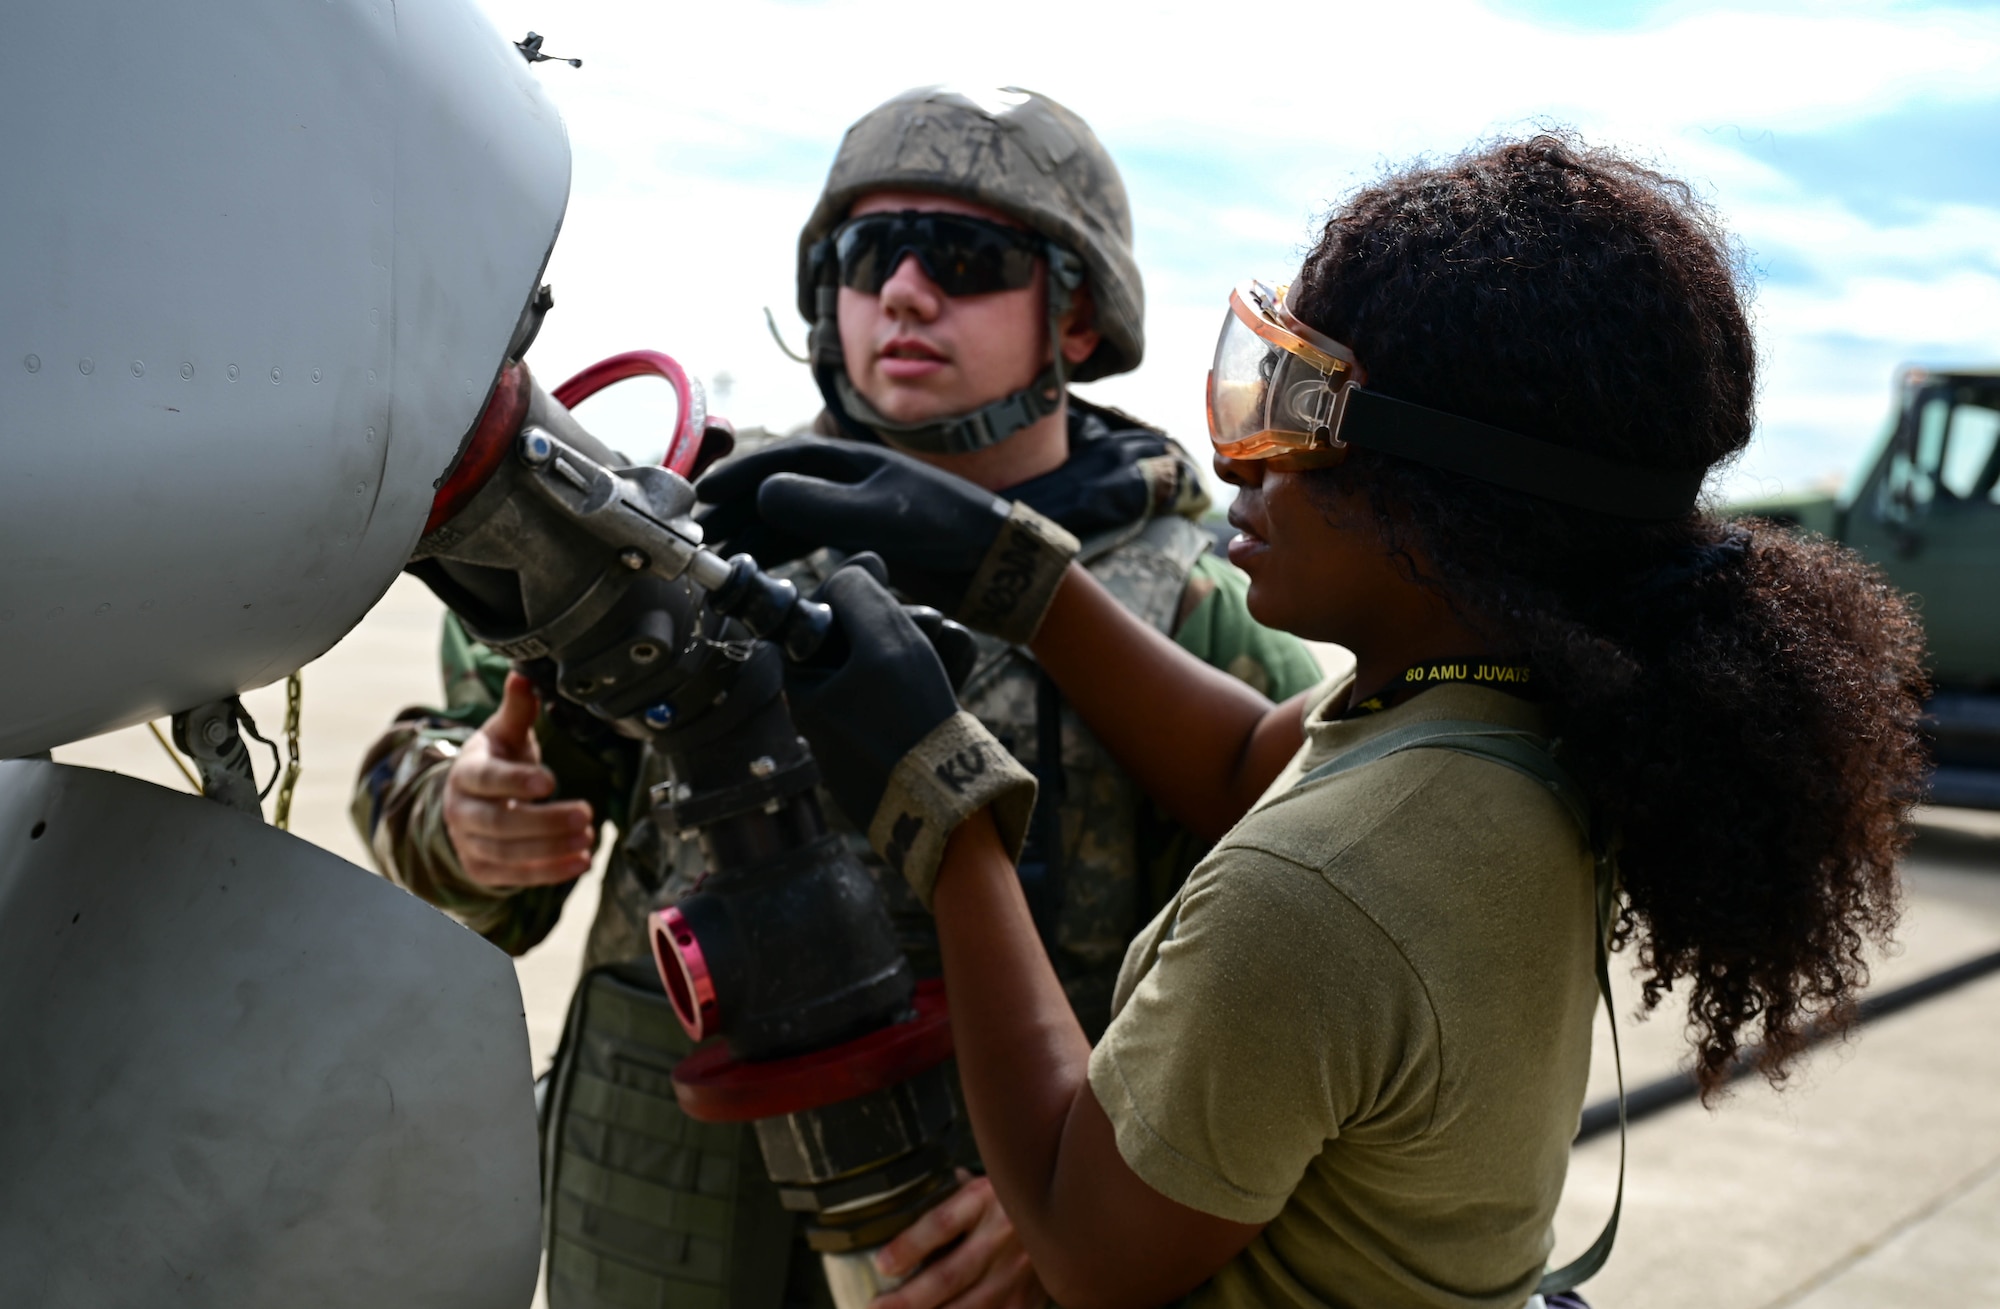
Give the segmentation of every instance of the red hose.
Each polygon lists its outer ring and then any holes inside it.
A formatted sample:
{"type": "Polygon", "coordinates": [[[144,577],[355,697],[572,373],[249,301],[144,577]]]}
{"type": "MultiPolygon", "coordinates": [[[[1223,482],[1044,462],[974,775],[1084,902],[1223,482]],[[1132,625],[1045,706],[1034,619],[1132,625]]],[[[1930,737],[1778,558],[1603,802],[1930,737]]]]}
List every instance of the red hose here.
{"type": "Polygon", "coordinates": [[[704,432],[709,422],[702,390],[673,358],[661,352],[640,350],[617,354],[590,365],[555,388],[552,397],[568,409],[611,384],[637,376],[661,376],[673,386],[678,400],[679,420],[661,464],[681,476],[688,477],[702,446],[704,432]]]}

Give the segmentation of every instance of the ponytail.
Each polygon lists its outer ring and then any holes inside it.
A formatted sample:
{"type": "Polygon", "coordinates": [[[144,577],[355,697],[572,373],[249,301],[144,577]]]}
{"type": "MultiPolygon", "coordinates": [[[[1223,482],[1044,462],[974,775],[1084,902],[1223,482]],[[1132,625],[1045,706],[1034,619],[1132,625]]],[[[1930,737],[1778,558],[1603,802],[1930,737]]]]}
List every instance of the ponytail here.
{"type": "MultiPolygon", "coordinates": [[[[1865,948],[1893,932],[1904,815],[1924,784],[1922,635],[1910,608],[1871,567],[1837,544],[1704,515],[1646,524],[1551,503],[1359,448],[1339,467],[1306,475],[1328,516],[1368,515],[1416,581],[1439,589],[1495,649],[1533,661],[1558,752],[1589,793],[1599,822],[1618,836],[1625,899],[1617,939],[1636,948],[1648,1009],[1684,982],[1698,1078],[1712,1092],[1747,1045],[1774,1082],[1821,1022],[1844,1023],[1867,976],[1865,948]]],[[[1755,358],[1736,262],[1724,237],[1684,185],[1564,137],[1539,136],[1388,178],[1335,213],[1300,278],[1300,317],[1356,350],[1375,390],[1621,460],[1664,468],[1713,468],[1748,444],[1755,358]]]]}

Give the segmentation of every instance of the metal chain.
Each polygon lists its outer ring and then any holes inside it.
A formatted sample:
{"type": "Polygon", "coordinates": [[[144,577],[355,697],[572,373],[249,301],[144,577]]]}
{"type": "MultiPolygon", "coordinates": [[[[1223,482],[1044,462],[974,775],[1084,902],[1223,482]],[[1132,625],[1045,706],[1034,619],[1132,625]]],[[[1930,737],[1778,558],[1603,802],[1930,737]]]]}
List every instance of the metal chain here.
{"type": "Polygon", "coordinates": [[[300,727],[302,697],[302,675],[296,670],[286,680],[287,703],[284,730],[287,760],[277,793],[274,809],[274,826],[288,831],[294,792],[301,770],[300,727]]]}

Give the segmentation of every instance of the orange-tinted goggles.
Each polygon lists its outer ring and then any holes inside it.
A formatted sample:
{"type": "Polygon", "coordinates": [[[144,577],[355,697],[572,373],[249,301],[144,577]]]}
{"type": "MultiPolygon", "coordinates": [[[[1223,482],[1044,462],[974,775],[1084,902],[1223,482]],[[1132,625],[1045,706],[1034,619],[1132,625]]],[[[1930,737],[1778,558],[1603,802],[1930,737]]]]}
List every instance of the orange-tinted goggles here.
{"type": "Polygon", "coordinates": [[[1285,305],[1286,288],[1251,279],[1234,288],[1208,379],[1207,410],[1211,440],[1220,454],[1237,459],[1259,459],[1340,447],[1339,428],[1350,393],[1360,384],[1360,371],[1350,350],[1302,323],[1285,305]]]}
{"type": "Polygon", "coordinates": [[[1289,458],[1306,467],[1341,462],[1351,445],[1433,466],[1544,499],[1617,516],[1653,520],[1677,518],[1696,509],[1706,469],[1667,469],[1628,464],[1371,391],[1352,351],[1302,322],[1287,306],[1288,288],[1251,280],[1233,290],[1206,389],[1210,437],[1219,454],[1238,461],[1289,458]]]}

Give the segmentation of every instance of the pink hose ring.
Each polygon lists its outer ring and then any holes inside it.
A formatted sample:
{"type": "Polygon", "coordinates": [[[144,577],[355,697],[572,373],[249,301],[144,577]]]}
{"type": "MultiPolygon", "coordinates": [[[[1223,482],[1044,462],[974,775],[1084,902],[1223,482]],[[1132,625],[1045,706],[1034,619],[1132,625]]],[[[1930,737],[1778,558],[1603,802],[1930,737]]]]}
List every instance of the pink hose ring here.
{"type": "Polygon", "coordinates": [[[652,913],[649,925],[654,960],[676,1015],[692,1040],[698,1043],[715,1034],[718,1006],[715,984],[698,941],[677,907],[670,906],[652,913]]]}

